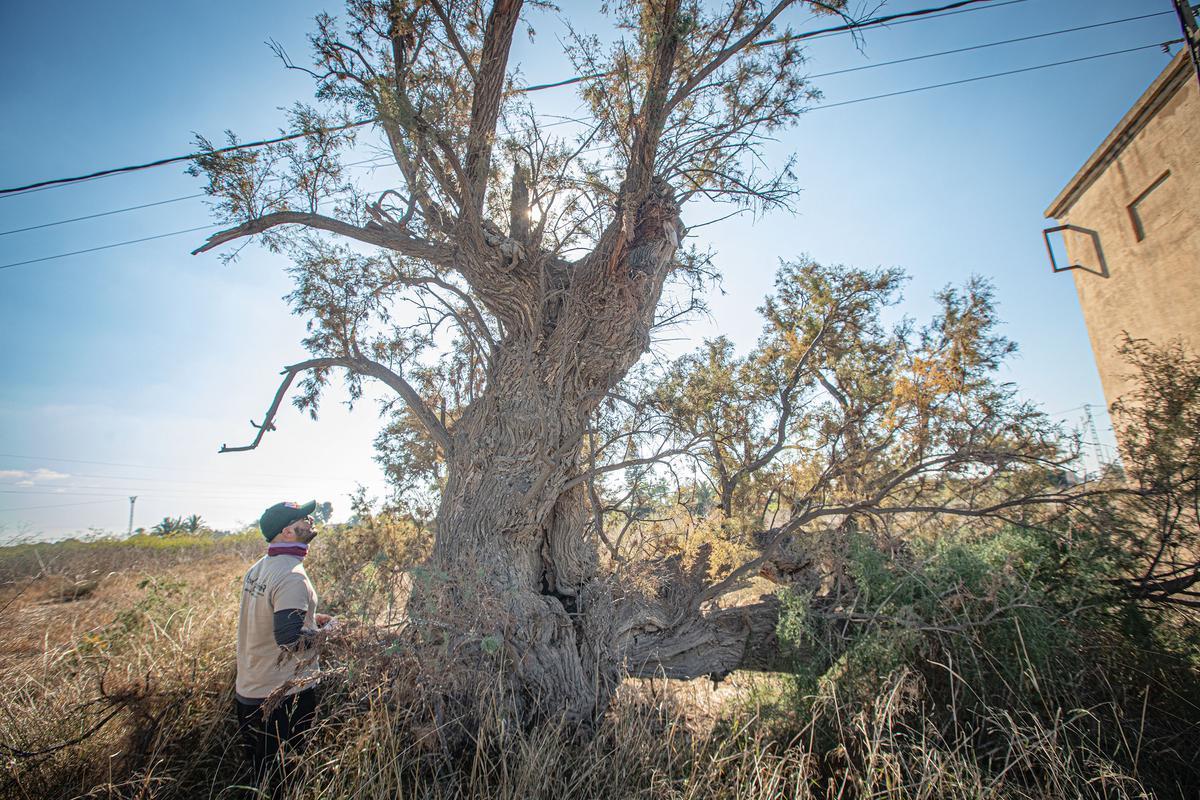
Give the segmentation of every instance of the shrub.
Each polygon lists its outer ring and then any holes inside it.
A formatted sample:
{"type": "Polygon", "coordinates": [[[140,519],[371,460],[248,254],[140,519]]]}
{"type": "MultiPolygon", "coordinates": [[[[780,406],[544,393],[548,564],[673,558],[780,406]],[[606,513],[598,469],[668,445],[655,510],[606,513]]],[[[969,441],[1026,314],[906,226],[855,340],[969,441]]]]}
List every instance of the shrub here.
{"type": "MultiPolygon", "coordinates": [[[[1200,709],[1200,686],[1188,662],[1188,644],[1129,604],[1110,580],[1112,554],[1098,542],[1066,538],[1055,532],[1010,527],[987,535],[966,531],[912,544],[906,553],[885,554],[864,537],[853,539],[846,566],[854,591],[839,603],[786,593],[778,633],[791,658],[790,706],[800,718],[833,720],[878,718],[880,702],[900,703],[888,709],[889,725],[904,730],[943,754],[965,748],[975,755],[982,780],[1003,778],[1034,786],[1049,779],[1044,770],[1067,768],[1029,751],[1042,734],[1059,737],[1059,747],[1074,748],[1080,759],[1101,758],[1113,774],[1145,777],[1149,783],[1200,789],[1200,773],[1174,745],[1197,728],[1177,713],[1181,701],[1200,709]],[[1142,752],[1160,753],[1153,763],[1138,764],[1142,752]],[[1014,759],[1027,765],[1015,774],[1014,759]]],[[[810,727],[809,734],[832,750],[847,738],[840,724],[810,727]]]]}

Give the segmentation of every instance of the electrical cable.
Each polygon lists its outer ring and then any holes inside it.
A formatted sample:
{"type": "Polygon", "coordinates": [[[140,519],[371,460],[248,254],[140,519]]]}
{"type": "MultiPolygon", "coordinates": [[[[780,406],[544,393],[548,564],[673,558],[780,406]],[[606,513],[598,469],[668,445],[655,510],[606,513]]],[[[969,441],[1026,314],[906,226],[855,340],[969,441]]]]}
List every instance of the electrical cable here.
{"type": "MultiPolygon", "coordinates": [[[[128,463],[51,457],[47,456],[35,456],[7,453],[0,453],[0,458],[12,458],[25,460],[88,464],[174,472],[186,472],[219,475],[226,475],[225,471],[215,470],[208,470],[128,463]]],[[[346,480],[344,476],[279,474],[267,473],[256,473],[261,477],[272,477],[294,479],[317,479],[346,480]]]]}
{"type": "Polygon", "coordinates": [[[4,231],[0,232],[0,236],[4,236],[87,220],[113,215],[130,211],[143,209],[173,203],[205,196],[203,192],[189,195],[133,206],[52,222],[4,231]]]}
{"type": "MultiPolygon", "coordinates": [[[[939,57],[1029,41],[1168,15],[1173,12],[1164,11],[1025,36],[949,50],[809,75],[808,80],[834,76],[939,57]]],[[[24,232],[81,221],[202,197],[205,193],[195,194],[68,219],[0,232],[0,236],[24,232]]],[[[561,120],[539,126],[544,128],[573,123],[588,124],[586,120],[571,118],[562,118],[557,115],[544,115],[548,118],[557,118],[561,120]]],[[[385,165],[390,160],[385,156],[341,165],[346,168],[364,165],[385,165]]],[[[926,19],[996,7],[987,6],[978,8],[963,9],[925,18],[926,19]]],[[[1025,0],[1010,0],[1010,2],[1025,2],[1025,0]]],[[[920,18],[905,22],[921,21],[920,18]]],[[[554,86],[563,84],[548,84],[545,86],[554,86]]]]}
{"type": "Polygon", "coordinates": [[[814,107],[805,113],[915,93],[1029,72],[1140,51],[1178,43],[1184,41],[1180,39],[1151,44],[1035,66],[1010,70],[964,79],[940,83],[828,104],[814,107]]]}
{"type": "MultiPolygon", "coordinates": [[[[120,208],[88,215],[1,232],[0,236],[30,231],[127,212],[206,196],[205,192],[138,205],[120,208]]],[[[388,164],[391,159],[387,156],[376,156],[370,159],[342,164],[341,168],[348,168],[366,165],[379,166],[388,164]]]]}
{"type": "Polygon", "coordinates": [[[342,125],[288,134],[277,137],[178,156],[169,157],[141,164],[102,170],[76,177],[45,180],[23,186],[5,189],[0,189],[0,196],[12,195],[32,190],[67,184],[125,173],[154,168],[171,164],[195,160],[203,157],[223,154],[275,144],[321,134],[338,132],[374,123],[376,117],[346,123],[342,125]]]}
{"type": "MultiPolygon", "coordinates": [[[[896,26],[913,22],[919,22],[959,14],[985,10],[1026,2],[1028,0],[1006,0],[1002,3],[991,0],[961,0],[941,7],[904,12],[865,20],[861,22],[832,27],[751,43],[747,48],[760,48],[803,40],[813,40],[846,34],[859,30],[889,25],[896,26]],[[992,5],[973,8],[963,7],[992,1],[992,5]]],[[[524,87],[516,91],[524,93],[562,87],[608,76],[612,72],[602,72],[569,78],[555,82],[524,87]]]]}
{"type": "Polygon", "coordinates": [[[944,56],[1034,40],[1118,24],[1172,14],[1170,11],[1166,11],[1060,30],[1026,36],[927,54],[815,74],[807,76],[808,80],[839,75],[944,56]]]}
{"type": "Polygon", "coordinates": [[[0,271],[16,267],[83,254],[115,248],[199,231],[219,227],[216,223],[182,230],[113,243],[105,245],[64,253],[0,265],[0,271]]]}
{"type": "MultiPolygon", "coordinates": [[[[1152,48],[1157,48],[1182,42],[1178,39],[1055,62],[1010,70],[903,90],[817,106],[810,109],[806,113],[871,101],[905,95],[1003,77],[1136,52],[1152,48]]],[[[1,265],[0,270],[102,250],[218,227],[215,223],[214,224],[110,244],[92,248],[1,265]]]]}
{"type": "Polygon", "coordinates": [[[992,9],[1025,2],[1028,0],[1007,0],[976,8],[963,8],[986,0],[960,0],[960,1],[936,8],[896,13],[866,20],[859,24],[838,26],[781,37],[773,40],[765,40],[751,44],[750,47],[763,47],[803,40],[812,40],[847,34],[859,29],[887,26],[895,27],[904,24],[929,20],[959,14],[992,9]]]}
{"type": "Polygon", "coordinates": [[[114,497],[113,499],[72,503],[31,506],[0,508],[0,513],[44,509],[50,509],[101,504],[108,504],[116,502],[125,502],[114,497]]]}
{"type": "MultiPolygon", "coordinates": [[[[0,189],[0,197],[17,195],[22,193],[168,165],[195,160],[202,157],[216,155],[275,144],[325,133],[334,133],[375,123],[379,118],[372,117],[346,123],[342,125],[306,131],[184,155],[169,157],[145,163],[97,171],[80,176],[40,181],[22,186],[0,189]]],[[[799,40],[815,38],[879,26],[920,17],[931,18],[946,15],[941,13],[981,3],[993,3],[995,7],[1023,2],[1028,0],[1008,0],[999,4],[992,0],[958,0],[945,6],[899,13],[828,28],[749,44],[751,48],[765,47],[799,40]]],[[[604,74],[579,77],[556,83],[518,88],[513,93],[525,93],[580,82],[604,74]]]]}

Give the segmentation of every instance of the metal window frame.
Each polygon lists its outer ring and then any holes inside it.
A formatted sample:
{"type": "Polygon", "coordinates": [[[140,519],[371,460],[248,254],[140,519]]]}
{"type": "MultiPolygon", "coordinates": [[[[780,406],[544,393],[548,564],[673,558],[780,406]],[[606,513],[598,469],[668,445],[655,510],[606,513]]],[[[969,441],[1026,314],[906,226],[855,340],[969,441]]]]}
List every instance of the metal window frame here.
{"type": "Polygon", "coordinates": [[[1042,231],[1043,238],[1053,273],[1058,273],[1073,270],[1080,270],[1104,277],[1109,277],[1109,273],[1097,231],[1068,223],[1047,228],[1042,231]],[[1050,234],[1067,230],[1085,234],[1091,238],[1100,264],[1099,270],[1076,263],[1060,267],[1056,260],[1050,240],[1050,234]]]}

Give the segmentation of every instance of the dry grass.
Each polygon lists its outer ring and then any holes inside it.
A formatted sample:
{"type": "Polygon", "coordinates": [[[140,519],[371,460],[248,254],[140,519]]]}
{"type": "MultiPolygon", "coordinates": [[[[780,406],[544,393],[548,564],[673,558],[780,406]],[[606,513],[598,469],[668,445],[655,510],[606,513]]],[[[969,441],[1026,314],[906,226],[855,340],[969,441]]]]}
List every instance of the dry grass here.
{"type": "MultiPolygon", "coordinates": [[[[934,723],[926,710],[936,699],[919,673],[900,669],[870,703],[849,702],[831,685],[802,705],[785,703],[787,677],[736,675],[726,682],[628,681],[597,729],[588,733],[552,724],[515,732],[494,709],[470,709],[479,726],[453,742],[453,713],[430,703],[411,658],[380,629],[362,625],[328,645],[319,723],[289,798],[638,798],[676,800],[707,798],[1124,798],[1188,796],[1159,782],[1157,796],[1140,780],[1139,765],[1155,757],[1156,742],[1132,736],[1114,753],[1097,729],[1129,726],[1117,706],[1035,713],[1029,708],[988,708],[956,730],[934,723]]],[[[250,796],[233,739],[232,680],[238,582],[254,551],[242,542],[151,554],[131,548],[125,564],[107,549],[94,582],[77,589],[85,563],[59,559],[60,571],[14,576],[0,590],[0,607],[8,605],[0,648],[0,796],[18,798],[145,798],[250,796]]],[[[361,593],[345,595],[365,615],[379,612],[361,593]]],[[[363,566],[342,576],[362,585],[363,566]]]]}

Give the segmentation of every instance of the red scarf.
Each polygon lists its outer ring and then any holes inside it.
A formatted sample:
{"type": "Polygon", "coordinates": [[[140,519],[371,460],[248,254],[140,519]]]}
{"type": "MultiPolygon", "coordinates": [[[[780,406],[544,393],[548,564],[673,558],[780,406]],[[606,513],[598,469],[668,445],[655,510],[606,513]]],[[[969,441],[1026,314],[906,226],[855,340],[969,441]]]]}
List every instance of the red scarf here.
{"type": "Polygon", "coordinates": [[[267,552],[268,556],[275,556],[284,555],[293,556],[303,560],[308,550],[308,544],[297,542],[280,542],[278,543],[269,543],[267,552]]]}

